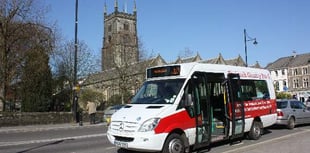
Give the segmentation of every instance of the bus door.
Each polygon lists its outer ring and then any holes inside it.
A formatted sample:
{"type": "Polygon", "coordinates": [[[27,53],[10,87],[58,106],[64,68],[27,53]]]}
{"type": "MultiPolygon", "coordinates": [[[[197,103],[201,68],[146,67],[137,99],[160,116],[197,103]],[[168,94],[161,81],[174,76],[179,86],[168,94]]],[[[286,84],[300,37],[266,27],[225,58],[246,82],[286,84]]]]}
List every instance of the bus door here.
{"type": "Polygon", "coordinates": [[[194,114],[196,122],[196,139],[195,143],[194,148],[199,148],[210,145],[211,127],[210,107],[210,103],[208,99],[207,92],[207,86],[206,88],[207,82],[206,73],[199,72],[195,72],[197,73],[194,73],[191,79],[191,94],[193,98],[194,106],[194,114]]]}
{"type": "Polygon", "coordinates": [[[221,140],[228,138],[229,122],[230,121],[228,115],[227,106],[226,89],[226,85],[225,83],[227,82],[225,78],[224,73],[208,73],[207,76],[207,95],[210,102],[211,128],[211,142],[213,142],[221,140]]]}
{"type": "Polygon", "coordinates": [[[239,138],[243,137],[244,133],[245,120],[244,103],[241,97],[240,77],[239,74],[228,74],[228,97],[229,99],[228,100],[230,104],[230,116],[232,123],[231,129],[232,135],[231,137],[232,139],[239,138]]]}

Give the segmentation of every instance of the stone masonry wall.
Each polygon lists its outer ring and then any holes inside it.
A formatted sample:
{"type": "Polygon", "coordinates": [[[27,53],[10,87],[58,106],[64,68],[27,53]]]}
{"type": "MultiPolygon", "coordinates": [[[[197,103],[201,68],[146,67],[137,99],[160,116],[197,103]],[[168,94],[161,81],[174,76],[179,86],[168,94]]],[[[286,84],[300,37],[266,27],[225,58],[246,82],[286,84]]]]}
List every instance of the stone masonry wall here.
{"type": "MultiPolygon", "coordinates": [[[[35,125],[38,124],[53,124],[70,123],[74,123],[75,121],[71,112],[0,112],[0,127],[11,126],[35,125]]],[[[97,112],[96,115],[96,121],[98,122],[102,122],[103,120],[103,112],[97,112]]],[[[83,113],[83,122],[89,122],[89,117],[87,113],[83,113]]]]}

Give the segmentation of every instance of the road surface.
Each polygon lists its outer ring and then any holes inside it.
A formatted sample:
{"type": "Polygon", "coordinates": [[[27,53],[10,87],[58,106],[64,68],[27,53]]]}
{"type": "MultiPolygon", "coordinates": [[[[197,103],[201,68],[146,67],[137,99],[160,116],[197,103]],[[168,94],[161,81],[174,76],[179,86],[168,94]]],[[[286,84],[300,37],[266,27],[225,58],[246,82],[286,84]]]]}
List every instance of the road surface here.
{"type": "MultiPolygon", "coordinates": [[[[105,124],[99,124],[97,125],[79,126],[40,128],[35,128],[6,130],[0,129],[0,153],[136,153],[138,152],[122,150],[111,145],[107,140],[106,133],[107,128],[105,124]]],[[[300,126],[291,131],[281,127],[275,127],[266,129],[264,135],[258,141],[250,140],[244,140],[238,143],[231,144],[230,142],[224,142],[212,144],[210,151],[206,149],[199,152],[218,153],[284,153],[308,153],[310,149],[310,125],[306,126],[300,126]]]]}

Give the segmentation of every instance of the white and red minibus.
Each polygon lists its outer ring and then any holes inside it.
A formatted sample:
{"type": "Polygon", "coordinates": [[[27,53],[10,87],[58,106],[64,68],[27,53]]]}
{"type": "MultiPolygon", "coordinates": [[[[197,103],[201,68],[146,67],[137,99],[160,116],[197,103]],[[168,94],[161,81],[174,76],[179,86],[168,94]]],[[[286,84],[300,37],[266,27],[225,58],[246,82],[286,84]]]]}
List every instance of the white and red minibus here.
{"type": "Polygon", "coordinates": [[[191,63],[177,64],[148,68],[146,72],[146,80],[137,93],[132,99],[130,103],[112,115],[111,122],[108,129],[107,136],[111,143],[121,148],[146,152],[181,153],[186,152],[210,145],[210,143],[223,140],[234,140],[243,138],[245,134],[251,139],[259,139],[264,128],[273,125],[276,121],[277,117],[276,108],[276,99],[273,84],[268,70],[244,67],[201,63],[191,63]]]}

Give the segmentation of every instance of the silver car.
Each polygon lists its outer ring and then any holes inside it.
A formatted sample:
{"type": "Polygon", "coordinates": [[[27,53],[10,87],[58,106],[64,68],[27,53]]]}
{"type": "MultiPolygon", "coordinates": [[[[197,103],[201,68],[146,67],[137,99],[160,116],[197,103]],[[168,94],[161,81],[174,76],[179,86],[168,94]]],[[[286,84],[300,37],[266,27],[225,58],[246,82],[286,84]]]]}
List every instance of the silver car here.
{"type": "Polygon", "coordinates": [[[282,100],[277,100],[277,120],[276,124],[279,125],[286,125],[288,129],[292,129],[296,126],[294,125],[305,124],[310,123],[310,107],[308,107],[302,103],[302,102],[295,99],[280,99],[282,100]]]}
{"type": "Polygon", "coordinates": [[[104,111],[104,113],[103,117],[104,121],[108,122],[106,123],[108,124],[110,123],[110,119],[113,114],[117,111],[123,107],[125,106],[122,104],[117,104],[119,105],[115,105],[107,107],[104,111]]]}

